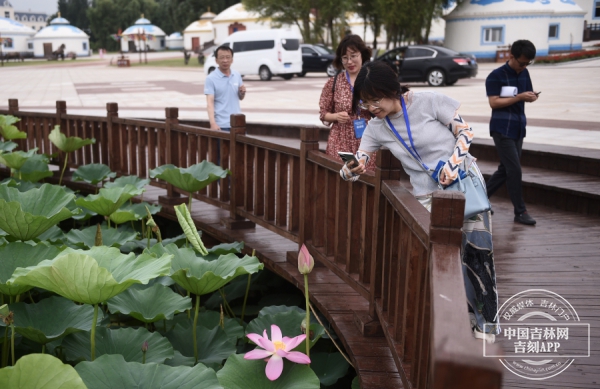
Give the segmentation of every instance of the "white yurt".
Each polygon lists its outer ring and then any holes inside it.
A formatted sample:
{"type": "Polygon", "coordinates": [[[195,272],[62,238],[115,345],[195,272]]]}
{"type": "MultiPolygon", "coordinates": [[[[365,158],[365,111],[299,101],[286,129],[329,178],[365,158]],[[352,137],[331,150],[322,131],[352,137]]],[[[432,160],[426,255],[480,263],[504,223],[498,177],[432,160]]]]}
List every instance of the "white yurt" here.
{"type": "Polygon", "coordinates": [[[149,51],[158,51],[165,50],[166,46],[166,33],[160,28],[151,24],[151,22],[143,16],[122,33],[121,46],[121,51],[126,52],[145,51],[146,49],[149,51]]]}
{"type": "Polygon", "coordinates": [[[538,56],[545,56],[551,51],[574,50],[582,48],[584,14],[587,13],[572,0],[469,0],[460,4],[449,14],[445,17],[446,23],[445,46],[456,51],[473,54],[480,58],[495,58],[498,46],[506,46],[519,39],[529,39],[536,47],[538,56]]]}
{"type": "Polygon", "coordinates": [[[271,24],[271,20],[267,18],[261,19],[259,14],[247,11],[241,2],[229,7],[217,15],[212,21],[214,33],[214,42],[217,46],[224,41],[228,36],[237,31],[254,30],[261,30],[275,28],[288,28],[300,34],[297,25],[283,25],[275,27],[271,24]]]}
{"type": "Polygon", "coordinates": [[[200,50],[204,47],[204,44],[213,41],[215,33],[213,29],[212,21],[217,15],[211,12],[206,12],[200,16],[200,19],[190,24],[184,31],[184,49],[196,52],[200,50]]]}
{"type": "Polygon", "coordinates": [[[90,56],[89,36],[84,32],[78,28],[70,25],[69,21],[63,18],[60,15],[51,21],[49,26],[45,27],[36,33],[33,39],[34,57],[44,57],[59,49],[60,45],[65,45],[64,53],[74,52],[78,56],[90,56]]]}
{"type": "Polygon", "coordinates": [[[174,50],[179,50],[183,49],[184,45],[184,39],[181,33],[177,32],[174,32],[166,38],[166,45],[167,49],[174,50]]]}
{"type": "Polygon", "coordinates": [[[0,17],[0,38],[2,41],[2,53],[18,53],[33,52],[33,46],[31,40],[35,33],[35,31],[28,27],[20,23],[8,18],[0,17]]]}

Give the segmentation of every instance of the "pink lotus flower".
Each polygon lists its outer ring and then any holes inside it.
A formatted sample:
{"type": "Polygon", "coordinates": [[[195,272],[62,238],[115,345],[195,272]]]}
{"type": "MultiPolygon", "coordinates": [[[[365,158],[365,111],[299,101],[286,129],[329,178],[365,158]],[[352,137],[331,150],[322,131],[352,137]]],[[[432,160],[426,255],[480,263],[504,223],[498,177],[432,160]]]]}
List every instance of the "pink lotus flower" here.
{"type": "Polygon", "coordinates": [[[312,270],[314,266],[314,260],[305,245],[303,244],[298,255],[298,269],[301,274],[309,274],[312,270]]]}
{"type": "Polygon", "coordinates": [[[306,355],[300,352],[291,351],[306,338],[306,335],[300,335],[293,338],[283,337],[280,328],[276,325],[271,325],[271,340],[269,340],[265,329],[262,336],[253,333],[247,334],[247,337],[263,349],[256,349],[249,352],[244,355],[244,359],[250,360],[255,359],[262,359],[269,358],[265,370],[266,375],[269,380],[273,381],[279,378],[283,370],[283,357],[293,362],[301,364],[310,364],[310,358],[306,355]]]}

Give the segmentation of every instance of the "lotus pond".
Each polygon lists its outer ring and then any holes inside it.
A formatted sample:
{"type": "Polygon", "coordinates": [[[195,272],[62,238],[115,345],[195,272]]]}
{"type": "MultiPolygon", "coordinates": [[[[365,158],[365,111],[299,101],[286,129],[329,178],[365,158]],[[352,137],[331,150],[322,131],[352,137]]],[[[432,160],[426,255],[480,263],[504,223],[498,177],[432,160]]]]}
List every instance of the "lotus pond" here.
{"type": "MultiPolygon", "coordinates": [[[[177,222],[156,216],[162,207],[143,202],[143,193],[150,180],[133,176],[117,177],[106,164],[83,165],[73,172],[71,180],[87,182],[97,192],[87,195],[77,193],[61,185],[69,153],[91,144],[95,140],[64,136],[57,125],[49,138],[64,155],[58,185],[40,182],[54,175],[49,166],[51,156],[39,154],[36,149],[20,152],[13,140],[27,138],[15,125],[17,118],[0,115],[0,164],[10,169],[10,177],[0,182],[0,388],[22,389],[119,388],[238,388],[242,389],[295,388],[359,388],[356,374],[336,345],[335,336],[322,316],[310,310],[306,295],[276,275],[264,269],[257,256],[243,254],[244,242],[216,244],[210,239],[203,240],[190,215],[191,201],[175,207],[177,222]]],[[[168,164],[149,171],[149,177],[162,179],[191,194],[228,175],[228,171],[205,161],[184,169],[168,164]]],[[[299,271],[306,276],[315,262],[304,246],[299,254],[299,271]]]]}

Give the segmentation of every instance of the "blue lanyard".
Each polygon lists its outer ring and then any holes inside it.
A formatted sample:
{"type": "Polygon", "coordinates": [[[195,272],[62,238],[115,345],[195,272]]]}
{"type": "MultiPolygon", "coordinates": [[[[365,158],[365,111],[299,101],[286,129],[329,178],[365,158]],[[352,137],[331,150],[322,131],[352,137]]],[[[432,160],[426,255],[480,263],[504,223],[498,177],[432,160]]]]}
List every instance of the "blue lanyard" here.
{"type": "Polygon", "coordinates": [[[410,125],[406,108],[405,103],[403,96],[400,96],[401,103],[404,117],[407,129],[407,132],[411,146],[410,148],[399,134],[392,123],[388,116],[385,118],[390,128],[394,134],[399,140],[412,157],[420,163],[426,171],[431,170],[425,164],[415,148],[411,132],[410,125]]]}
{"type": "Polygon", "coordinates": [[[352,93],[354,93],[354,89],[352,84],[351,83],[348,71],[345,71],[346,78],[349,85],[352,91],[352,93]]]}

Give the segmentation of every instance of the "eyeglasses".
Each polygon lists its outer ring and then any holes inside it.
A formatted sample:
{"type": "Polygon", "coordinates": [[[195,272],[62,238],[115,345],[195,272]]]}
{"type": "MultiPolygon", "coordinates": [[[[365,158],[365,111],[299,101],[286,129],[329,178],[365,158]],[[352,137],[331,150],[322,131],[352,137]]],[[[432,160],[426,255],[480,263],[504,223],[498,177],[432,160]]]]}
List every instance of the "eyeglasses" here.
{"type": "Polygon", "coordinates": [[[379,100],[371,102],[363,102],[359,103],[358,107],[365,110],[369,110],[370,106],[371,107],[376,109],[381,107],[380,106],[381,101],[379,100]]]}
{"type": "Polygon", "coordinates": [[[349,57],[347,56],[340,57],[343,64],[345,64],[352,60],[352,62],[355,62],[361,58],[361,55],[359,54],[354,54],[349,57]]]}
{"type": "Polygon", "coordinates": [[[525,67],[531,65],[535,62],[535,59],[534,59],[532,60],[531,60],[527,62],[521,62],[517,60],[518,65],[521,67],[525,67]]]}

